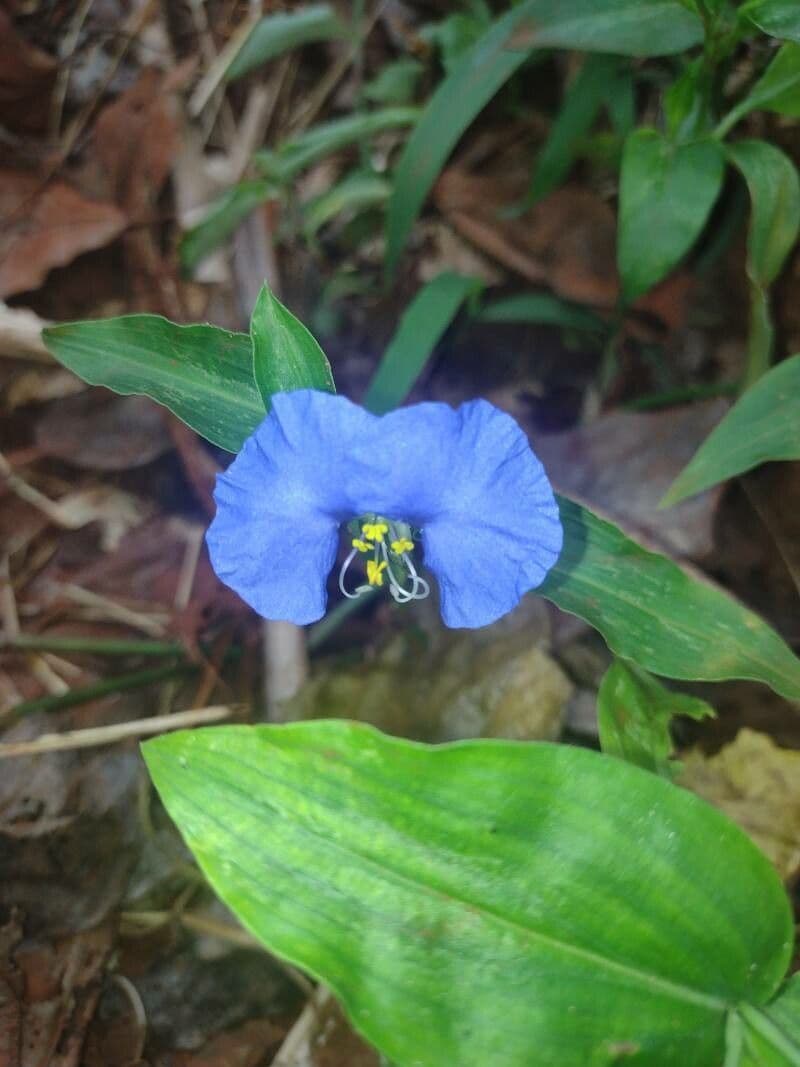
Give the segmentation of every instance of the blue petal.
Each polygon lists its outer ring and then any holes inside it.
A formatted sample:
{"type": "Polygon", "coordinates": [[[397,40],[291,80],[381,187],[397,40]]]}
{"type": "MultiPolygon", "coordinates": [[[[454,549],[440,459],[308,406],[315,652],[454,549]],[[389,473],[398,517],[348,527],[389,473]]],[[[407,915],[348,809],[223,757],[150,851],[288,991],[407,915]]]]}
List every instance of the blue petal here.
{"type": "Polygon", "coordinates": [[[442,617],[450,627],[477,627],[489,624],[513,609],[524,594],[540,585],[561,551],[563,535],[556,501],[543,468],[516,422],[484,400],[463,405],[457,412],[461,422],[458,445],[451,449],[448,484],[440,499],[440,511],[423,526],[424,560],[440,584],[442,617]]]}
{"type": "Polygon", "coordinates": [[[226,472],[218,477],[215,495],[217,513],[206,534],[212,563],[217,575],[262,616],[304,624],[320,619],[326,610],[326,580],[336,558],[338,523],[353,516],[348,483],[358,474],[347,461],[348,444],[368,430],[376,419],[344,399],[311,390],[273,396],[272,410],[249,439],[226,472]]]}

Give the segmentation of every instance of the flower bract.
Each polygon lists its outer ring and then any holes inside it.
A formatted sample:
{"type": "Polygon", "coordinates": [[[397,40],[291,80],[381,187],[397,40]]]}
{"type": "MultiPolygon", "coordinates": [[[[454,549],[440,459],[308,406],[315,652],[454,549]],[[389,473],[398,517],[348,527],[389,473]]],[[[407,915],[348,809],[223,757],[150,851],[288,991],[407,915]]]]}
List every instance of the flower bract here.
{"type": "Polygon", "coordinates": [[[206,535],[213,566],[219,577],[265,618],[305,624],[318,620],[326,611],[328,576],[336,560],[341,525],[353,523],[347,565],[366,554],[367,585],[348,593],[343,571],[339,587],[350,597],[367,588],[386,584],[399,602],[426,596],[429,586],[411,560],[416,541],[421,542],[425,565],[438,581],[443,621],[450,627],[477,627],[491,623],[512,609],[524,594],[540,584],[557,559],[563,542],[557,503],[543,468],[515,420],[483,399],[468,402],[455,409],[440,403],[420,403],[377,417],[343,397],[310,389],[273,395],[269,414],[247,441],[226,472],[218,477],[215,495],[217,513],[206,535]]]}

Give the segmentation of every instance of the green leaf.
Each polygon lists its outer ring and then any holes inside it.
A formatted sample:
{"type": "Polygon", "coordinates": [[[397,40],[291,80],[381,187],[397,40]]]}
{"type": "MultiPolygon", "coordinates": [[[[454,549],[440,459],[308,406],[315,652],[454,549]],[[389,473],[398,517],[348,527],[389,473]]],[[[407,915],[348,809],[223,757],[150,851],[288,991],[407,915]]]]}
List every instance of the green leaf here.
{"type": "Polygon", "coordinates": [[[260,204],[277,195],[279,191],[273,181],[262,179],[243,182],[222,193],[210,206],[202,221],[188,229],[180,241],[180,255],[181,265],[186,274],[191,274],[200,262],[208,255],[224,243],[246,217],[260,204]]]}
{"type": "Polygon", "coordinates": [[[654,129],[641,128],[634,131],[626,141],[622,162],[620,193],[618,256],[624,299],[629,303],[648,290],[672,270],[697,239],[719,194],[724,174],[725,161],[722,149],[715,141],[707,140],[675,145],[654,129]]]}
{"type": "Polygon", "coordinates": [[[800,44],[789,42],[781,47],[760,78],[745,97],[728,113],[719,125],[717,133],[722,138],[745,115],[756,109],[765,109],[792,117],[800,117],[800,44]]]}
{"type": "Polygon", "coordinates": [[[312,334],[272,293],[265,282],[261,289],[250,321],[254,377],[265,406],[269,405],[270,398],[274,393],[305,389],[335,392],[335,384],[327,358],[312,334]]]}
{"type": "Polygon", "coordinates": [[[450,14],[438,22],[425,25],[419,31],[420,39],[430,46],[438,48],[442,65],[448,74],[457,63],[481,37],[489,27],[491,20],[491,13],[485,5],[477,5],[478,9],[470,12],[457,11],[450,14]]]}
{"type": "Polygon", "coordinates": [[[637,768],[583,749],[538,743],[477,741],[431,747],[385,736],[365,725],[330,720],[279,726],[230,726],[165,735],[142,746],[160,796],[217,893],[259,941],[332,987],[356,1028],[399,1067],[606,1067],[629,1058],[640,1067],[719,1067],[723,1059],[726,1016],[732,1004],[762,1005],[776,990],[790,959],[793,930],[788,901],[774,869],[739,828],[695,796],[637,768]]]}
{"type": "Polygon", "coordinates": [[[249,336],[208,325],[181,326],[155,315],[137,314],[102,320],[68,323],[44,329],[43,339],[57,360],[90,384],[105,386],[121,394],[143,394],[164,405],[190,427],[216,445],[234,452],[265,416],[264,405],[252,377],[252,356],[249,336]]]}
{"type": "Polygon", "coordinates": [[[391,184],[387,178],[369,171],[358,170],[350,173],[328,190],[303,205],[303,227],[307,236],[311,237],[326,223],[339,216],[350,217],[362,210],[384,204],[388,198],[391,190],[391,184]]]}
{"type": "Polygon", "coordinates": [[[603,0],[572,0],[568,6],[561,0],[525,0],[494,22],[482,38],[454,65],[431,99],[405,147],[396,169],[394,193],[390,201],[387,223],[386,271],[392,275],[403,247],[433,183],[462,134],[498,90],[525,61],[530,49],[553,47],[639,55],[659,55],[680,51],[702,40],[701,20],[674,0],[603,0]]]}
{"type": "Polygon", "coordinates": [[[800,975],[796,974],[791,977],[773,1000],[764,1007],[758,1008],[748,1005],[741,1008],[741,1016],[744,1022],[744,1042],[745,1052],[739,1067],[800,1067],[800,975]]]}
{"type": "Polygon", "coordinates": [[[441,337],[454,318],[464,300],[480,286],[475,279],[444,271],[426,284],[416,295],[403,314],[397,329],[384,354],[363,401],[365,407],[376,414],[384,414],[399,405],[409,393],[441,337]]]}
{"type": "Polygon", "coordinates": [[[703,27],[700,19],[676,0],[587,0],[571,0],[568,4],[561,0],[529,0],[517,6],[522,18],[514,44],[518,47],[550,47],[614,53],[635,56],[655,56],[679,53],[703,41],[703,27]]]}
{"type": "Polygon", "coordinates": [[[705,701],[687,694],[673,692],[650,674],[617,658],[606,673],[599,688],[597,708],[600,744],[604,752],[667,778],[672,779],[675,768],[670,724],[674,715],[686,715],[696,720],[715,715],[714,709],[705,701]]]}
{"type": "Polygon", "coordinates": [[[268,15],[256,23],[226,72],[226,81],[232,81],[286,52],[311,42],[328,40],[345,35],[345,29],[335,12],[328,4],[315,4],[291,12],[268,15]]]}
{"type": "Polygon", "coordinates": [[[800,43],[800,7],[796,0],[755,0],[755,2],[744,4],[739,10],[739,16],[748,18],[766,33],[778,38],[787,39],[800,43]]]}
{"type": "Polygon", "coordinates": [[[533,204],[555,189],[566,176],[608,93],[609,85],[614,81],[620,60],[614,56],[596,54],[587,56],[579,72],[566,91],[561,107],[552,125],[547,138],[538,155],[526,201],[526,206],[533,204]]]}
{"type": "Polygon", "coordinates": [[[744,394],[705,440],[697,452],[672,485],[662,501],[662,506],[670,506],[710,487],[770,461],[800,459],[800,355],[795,355],[770,370],[744,394]]]}
{"type": "Polygon", "coordinates": [[[800,661],[779,636],[764,621],[718,587],[692,577],[667,558],[642,548],[611,523],[605,522],[578,504],[561,497],[559,502],[565,540],[561,556],[537,592],[598,629],[613,652],[659,675],[678,679],[715,681],[733,677],[761,681],[789,699],[800,700],[800,661]]]}
{"type": "Polygon", "coordinates": [[[527,323],[559,326],[565,328],[600,333],[605,329],[605,324],[599,316],[579,305],[571,303],[550,293],[539,292],[518,295],[496,300],[482,307],[477,317],[480,321],[500,323],[527,323]]]}
{"type": "Polygon", "coordinates": [[[420,109],[412,107],[396,107],[352,115],[313,127],[292,140],[287,141],[274,150],[264,150],[256,153],[254,161],[264,176],[280,184],[288,184],[302,171],[321,158],[392,128],[415,124],[420,115],[420,109]]]}
{"type": "Polygon", "coordinates": [[[773,332],[771,322],[767,289],[777,277],[789,252],[796,242],[800,228],[800,179],[792,161],[775,146],[761,140],[743,140],[727,146],[728,157],[741,172],[747,184],[751,201],[751,219],[748,236],[747,267],[751,293],[751,321],[746,382],[749,386],[768,369],[771,356],[773,332]]]}
{"type": "Polygon", "coordinates": [[[423,65],[417,60],[409,58],[401,58],[384,66],[373,80],[364,87],[363,94],[366,99],[381,105],[397,105],[409,103],[414,97],[419,80],[424,70],[423,65]]]}

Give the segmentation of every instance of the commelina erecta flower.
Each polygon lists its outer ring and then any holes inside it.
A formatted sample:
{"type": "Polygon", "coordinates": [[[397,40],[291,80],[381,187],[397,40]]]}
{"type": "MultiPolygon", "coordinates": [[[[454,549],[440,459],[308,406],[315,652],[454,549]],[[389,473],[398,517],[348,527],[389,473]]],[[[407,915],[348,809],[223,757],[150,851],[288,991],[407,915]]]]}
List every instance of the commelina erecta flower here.
{"type": "Polygon", "coordinates": [[[470,401],[455,409],[441,403],[420,403],[377,417],[343,397],[311,389],[273,395],[270,411],[226,471],[218,477],[215,496],[218,509],[207,536],[212,564],[219,577],[265,618],[307,625],[325,614],[328,576],[336,560],[341,526],[348,530],[349,551],[338,580],[344,596],[357,596],[371,587],[386,587],[399,603],[422,598],[430,589],[414,561],[415,548],[421,544],[425,566],[438,580],[442,617],[447,626],[472,628],[487,625],[510,611],[525,593],[539,586],[561,552],[562,532],[557,505],[544,469],[515,420],[484,400],[470,401]],[[365,565],[367,583],[348,589],[348,583],[357,561],[365,565]]]}

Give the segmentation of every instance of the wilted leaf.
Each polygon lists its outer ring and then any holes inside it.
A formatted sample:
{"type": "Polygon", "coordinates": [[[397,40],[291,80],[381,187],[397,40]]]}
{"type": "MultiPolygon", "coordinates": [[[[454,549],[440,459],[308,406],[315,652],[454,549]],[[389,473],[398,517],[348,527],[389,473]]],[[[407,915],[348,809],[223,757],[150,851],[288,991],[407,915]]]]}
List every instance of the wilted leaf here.
{"type": "Polygon", "coordinates": [[[718,754],[709,757],[697,749],[682,754],[683,768],[679,782],[719,808],[746,830],[776,867],[783,878],[789,878],[800,869],[800,752],[779,747],[766,735],[745,728],[738,733],[736,740],[722,749],[718,754]]]}
{"type": "Polygon", "coordinates": [[[127,223],[126,216],[113,204],[86,199],[72,187],[61,181],[45,182],[35,174],[5,169],[0,171],[0,216],[5,220],[0,242],[0,298],[37,288],[53,268],[66,265],[82,253],[105,246],[123,231],[127,223]]]}

